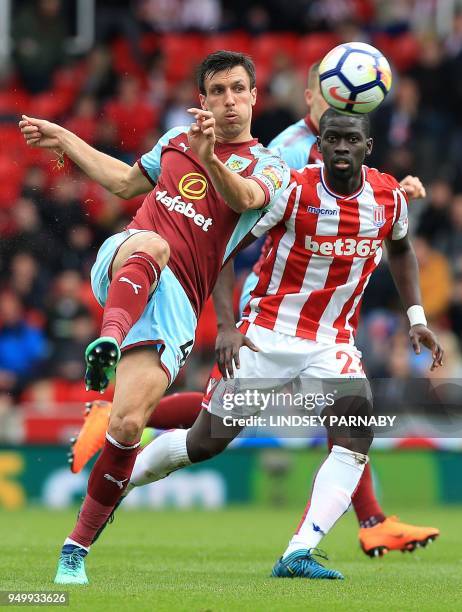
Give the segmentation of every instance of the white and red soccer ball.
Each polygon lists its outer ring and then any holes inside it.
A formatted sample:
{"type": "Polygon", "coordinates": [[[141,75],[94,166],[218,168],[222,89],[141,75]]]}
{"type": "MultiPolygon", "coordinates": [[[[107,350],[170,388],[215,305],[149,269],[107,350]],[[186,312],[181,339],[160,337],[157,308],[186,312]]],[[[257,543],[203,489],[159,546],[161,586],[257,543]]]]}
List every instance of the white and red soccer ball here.
{"type": "Polygon", "coordinates": [[[337,111],[349,114],[362,114],[371,112],[379,106],[391,88],[392,76],[390,66],[387,60],[381,52],[372,46],[361,42],[343,43],[331,50],[320,63],[319,74],[321,93],[329,105],[337,111]]]}

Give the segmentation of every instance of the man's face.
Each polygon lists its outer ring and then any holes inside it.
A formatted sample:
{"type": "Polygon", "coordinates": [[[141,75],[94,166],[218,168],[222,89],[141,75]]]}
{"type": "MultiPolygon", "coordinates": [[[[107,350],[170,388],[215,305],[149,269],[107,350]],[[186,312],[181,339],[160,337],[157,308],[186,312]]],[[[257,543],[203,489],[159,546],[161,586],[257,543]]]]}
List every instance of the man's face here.
{"type": "Polygon", "coordinates": [[[252,114],[252,108],[256,100],[256,88],[251,89],[249,76],[243,66],[237,66],[231,69],[218,72],[206,78],[205,83],[206,95],[200,94],[201,107],[212,112],[216,121],[216,135],[230,141],[237,138],[245,131],[250,132],[250,126],[252,114]]]}
{"type": "Polygon", "coordinates": [[[330,175],[340,180],[347,180],[354,176],[358,175],[366,155],[369,155],[372,149],[372,139],[366,136],[363,125],[357,118],[344,115],[339,115],[328,119],[318,140],[318,145],[323,157],[324,163],[330,175]]]}

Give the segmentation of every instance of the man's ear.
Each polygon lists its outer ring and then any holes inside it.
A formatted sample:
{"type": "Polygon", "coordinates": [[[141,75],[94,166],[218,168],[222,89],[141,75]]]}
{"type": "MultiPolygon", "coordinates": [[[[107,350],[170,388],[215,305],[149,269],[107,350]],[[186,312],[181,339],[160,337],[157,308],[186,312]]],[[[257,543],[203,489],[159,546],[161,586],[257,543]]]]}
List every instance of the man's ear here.
{"type": "Polygon", "coordinates": [[[313,98],[313,93],[311,89],[307,88],[304,92],[305,101],[309,110],[311,107],[311,106],[313,98]]]}
{"type": "Polygon", "coordinates": [[[202,110],[208,110],[207,104],[206,101],[206,96],[202,94],[199,94],[199,99],[201,106],[202,110]]]}
{"type": "Polygon", "coordinates": [[[255,87],[251,89],[251,105],[254,106],[256,102],[257,96],[257,88],[255,87]]]}
{"type": "Polygon", "coordinates": [[[373,147],[373,138],[368,138],[366,141],[366,156],[368,156],[371,154],[373,147]]]}

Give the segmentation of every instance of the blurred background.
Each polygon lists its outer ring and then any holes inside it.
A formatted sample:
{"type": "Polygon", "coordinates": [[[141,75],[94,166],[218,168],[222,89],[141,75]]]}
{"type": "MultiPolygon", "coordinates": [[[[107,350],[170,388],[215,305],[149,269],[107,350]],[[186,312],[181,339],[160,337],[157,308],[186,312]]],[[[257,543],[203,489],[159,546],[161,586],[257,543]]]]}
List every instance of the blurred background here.
{"type": "MultiPolygon", "coordinates": [[[[400,179],[409,174],[419,175],[427,189],[427,199],[410,203],[410,224],[420,268],[424,307],[431,326],[437,331],[446,351],[445,366],[436,375],[444,379],[461,379],[462,360],[462,2],[455,0],[265,0],[3,0],[0,6],[0,506],[15,508],[31,500],[64,506],[84,490],[86,474],[72,476],[65,465],[65,443],[81,424],[83,403],[94,397],[83,390],[84,348],[98,333],[102,314],[90,289],[89,272],[102,240],[125,226],[143,199],[120,200],[93,183],[67,161],[61,170],[53,154],[26,147],[16,124],[23,113],[61,123],[100,150],[132,164],[170,127],[190,123],[184,109],[198,102],[193,69],[207,53],[221,48],[249,52],[257,66],[258,101],[254,113],[253,132],[264,144],[307,113],[303,96],[309,67],[339,42],[362,41],[376,45],[392,63],[394,82],[392,92],[372,118],[375,149],[369,164],[400,179]]],[[[215,460],[175,489],[174,479],[167,493],[152,493],[146,503],[200,503],[211,506],[259,498],[282,504],[306,494],[306,489],[293,484],[308,479],[323,450],[307,453],[305,447],[323,445],[322,437],[303,441],[268,441],[258,450],[250,439],[239,441],[233,451],[215,460]]],[[[453,478],[462,468],[459,437],[434,438],[415,431],[405,440],[379,440],[374,466],[378,486],[389,502],[462,501],[460,478],[453,478]],[[416,472],[427,476],[410,491],[416,472]]],[[[366,290],[358,339],[368,376],[406,381],[428,376],[429,355],[414,356],[407,339],[408,325],[384,262],[366,290]]],[[[171,390],[203,390],[212,363],[216,330],[213,306],[208,303],[198,328],[195,349],[171,390]]],[[[241,283],[259,254],[258,242],[236,258],[236,305],[241,283]]],[[[103,397],[111,400],[111,389],[103,397]]]]}

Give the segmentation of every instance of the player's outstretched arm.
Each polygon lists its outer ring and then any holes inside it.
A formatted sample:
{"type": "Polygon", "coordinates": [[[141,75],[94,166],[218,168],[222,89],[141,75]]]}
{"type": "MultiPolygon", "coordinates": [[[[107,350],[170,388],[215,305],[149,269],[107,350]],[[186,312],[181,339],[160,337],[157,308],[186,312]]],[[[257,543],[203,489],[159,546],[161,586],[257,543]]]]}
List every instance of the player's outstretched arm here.
{"type": "Polygon", "coordinates": [[[246,346],[252,350],[257,351],[259,350],[245,335],[238,331],[235,320],[233,304],[233,291],[235,283],[234,264],[232,259],[222,268],[213,292],[213,299],[217,318],[218,332],[215,348],[215,353],[218,367],[220,372],[224,378],[234,378],[234,366],[239,370],[240,365],[239,356],[239,351],[241,347],[246,346]]]}
{"type": "Polygon", "coordinates": [[[428,328],[421,302],[418,265],[414,250],[407,235],[400,240],[387,240],[386,243],[390,270],[403,304],[407,312],[410,322],[410,330],[409,335],[414,351],[419,355],[421,344],[431,351],[433,360],[430,369],[433,370],[442,365],[443,355],[443,350],[437,339],[436,335],[428,328]]]}
{"type": "Polygon", "coordinates": [[[211,112],[191,107],[188,112],[193,115],[196,121],[192,124],[188,133],[188,139],[192,150],[196,153],[208,172],[217,191],[221,194],[228,206],[238,213],[251,209],[260,209],[266,204],[266,196],[264,190],[256,181],[247,179],[231,171],[219,160],[214,151],[214,146],[216,141],[215,128],[215,120],[211,112]]]}
{"type": "Polygon", "coordinates": [[[19,127],[28,145],[53,150],[60,154],[65,154],[71,159],[93,180],[97,182],[112,193],[126,199],[152,190],[152,185],[142,173],[137,163],[132,167],[121,161],[97,150],[89,145],[75,134],[57,124],[44,120],[22,115],[22,119],[19,123],[19,127]]]}

